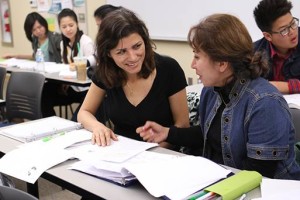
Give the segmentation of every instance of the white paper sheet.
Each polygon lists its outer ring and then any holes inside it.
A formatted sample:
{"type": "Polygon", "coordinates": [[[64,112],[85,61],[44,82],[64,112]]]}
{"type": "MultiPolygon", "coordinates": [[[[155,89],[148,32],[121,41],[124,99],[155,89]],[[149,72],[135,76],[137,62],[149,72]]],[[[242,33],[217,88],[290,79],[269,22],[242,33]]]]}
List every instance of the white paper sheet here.
{"type": "Polygon", "coordinates": [[[261,192],[262,198],[258,198],[258,199],[267,200],[274,200],[293,199],[299,199],[300,197],[300,181],[290,180],[269,179],[263,179],[261,185],[261,192]]]}
{"type": "Polygon", "coordinates": [[[231,171],[226,169],[219,165],[209,160],[202,157],[188,156],[181,157],[177,157],[171,160],[164,161],[160,162],[149,162],[142,164],[126,165],[125,168],[137,177],[140,182],[148,191],[151,194],[155,197],[167,196],[169,199],[176,200],[184,199],[184,198],[201,189],[221,179],[226,177],[231,171]]]}
{"type": "Polygon", "coordinates": [[[16,149],[4,155],[0,160],[0,172],[4,173],[30,183],[34,183],[39,177],[42,173],[51,167],[73,157],[72,151],[65,150],[65,148],[73,144],[81,141],[90,140],[91,136],[91,133],[83,129],[81,129],[64,134],[46,141],[40,140],[25,144],[20,146],[16,149]]]}
{"type": "Polygon", "coordinates": [[[128,159],[150,148],[158,146],[158,144],[156,143],[149,143],[135,140],[121,136],[118,136],[118,141],[112,141],[112,145],[104,147],[96,145],[89,144],[83,145],[73,150],[76,157],[77,158],[81,160],[89,160],[93,161],[97,160],[101,160],[113,162],[123,162],[128,159]]]}

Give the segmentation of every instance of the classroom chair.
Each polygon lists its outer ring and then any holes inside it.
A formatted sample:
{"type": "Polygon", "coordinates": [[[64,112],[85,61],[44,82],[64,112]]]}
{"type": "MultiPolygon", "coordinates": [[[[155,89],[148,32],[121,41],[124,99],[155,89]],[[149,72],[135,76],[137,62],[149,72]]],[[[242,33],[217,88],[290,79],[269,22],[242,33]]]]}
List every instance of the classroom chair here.
{"type": "Polygon", "coordinates": [[[0,199],[3,200],[38,200],[37,198],[25,192],[15,188],[11,187],[4,186],[0,186],[0,199]]]}
{"type": "MultiPolygon", "coordinates": [[[[34,72],[16,71],[18,72],[12,72],[10,78],[8,82],[6,93],[6,117],[7,121],[1,123],[0,127],[7,126],[14,124],[12,121],[14,119],[21,119],[34,120],[42,118],[41,104],[42,92],[45,80],[44,75],[34,72]]],[[[34,184],[27,183],[27,191],[32,194],[38,197],[38,186],[37,182],[34,184]]],[[[15,198],[18,199],[23,199],[21,198],[15,198]]]]}
{"type": "Polygon", "coordinates": [[[294,125],[295,129],[295,140],[296,142],[300,142],[300,109],[298,109],[290,108],[290,112],[291,112],[294,125]]]}
{"type": "MultiPolygon", "coordinates": [[[[2,67],[0,67],[0,99],[3,100],[4,100],[4,87],[6,76],[7,73],[6,68],[2,67]]],[[[3,121],[5,117],[5,109],[4,104],[5,106],[5,101],[0,103],[0,121],[3,121]]]]}
{"type": "Polygon", "coordinates": [[[41,102],[42,92],[45,80],[45,76],[39,73],[31,72],[17,71],[19,72],[12,72],[8,84],[6,94],[6,116],[8,121],[11,122],[13,118],[18,118],[32,120],[38,119],[42,118],[41,106],[41,102]]]}

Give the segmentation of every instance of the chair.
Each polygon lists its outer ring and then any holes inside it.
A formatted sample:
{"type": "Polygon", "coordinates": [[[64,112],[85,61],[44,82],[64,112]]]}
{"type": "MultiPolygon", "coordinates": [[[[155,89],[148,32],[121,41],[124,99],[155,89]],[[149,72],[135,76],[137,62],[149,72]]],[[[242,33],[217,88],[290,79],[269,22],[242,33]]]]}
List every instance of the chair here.
{"type": "MultiPolygon", "coordinates": [[[[11,125],[12,119],[17,118],[25,119],[30,120],[34,120],[42,118],[41,103],[42,92],[45,80],[44,75],[38,73],[32,72],[16,71],[18,72],[12,72],[8,84],[6,92],[6,117],[8,122],[0,125],[1,126],[6,126],[11,125]]],[[[32,194],[38,197],[38,187],[37,182],[35,184],[31,184],[27,183],[27,190],[32,194]]],[[[27,197],[31,200],[32,198],[27,197]]],[[[18,199],[23,199],[21,198],[15,198],[18,199]]]]}
{"type": "Polygon", "coordinates": [[[12,200],[16,199],[23,200],[38,200],[37,198],[25,192],[15,188],[4,186],[0,186],[0,199],[3,200],[12,200]]]}
{"type": "MultiPolygon", "coordinates": [[[[6,68],[2,67],[0,67],[0,99],[3,100],[4,100],[4,96],[3,95],[4,91],[3,91],[7,71],[6,72],[6,68]]],[[[5,102],[6,101],[0,103],[0,119],[2,120],[0,120],[1,122],[4,118],[5,120],[5,110],[4,108],[5,102]]]]}
{"type": "Polygon", "coordinates": [[[6,68],[2,67],[0,67],[0,99],[4,99],[3,95],[4,81],[5,83],[6,73],[7,73],[6,68]]]}
{"type": "Polygon", "coordinates": [[[295,129],[295,140],[296,142],[300,142],[300,110],[298,109],[296,109],[290,108],[290,112],[291,112],[294,125],[295,129]]]}
{"type": "Polygon", "coordinates": [[[45,79],[44,75],[38,73],[18,71],[19,72],[12,72],[8,84],[6,94],[6,116],[9,122],[14,118],[19,118],[31,120],[42,118],[41,105],[41,99],[43,87],[45,79]]]}

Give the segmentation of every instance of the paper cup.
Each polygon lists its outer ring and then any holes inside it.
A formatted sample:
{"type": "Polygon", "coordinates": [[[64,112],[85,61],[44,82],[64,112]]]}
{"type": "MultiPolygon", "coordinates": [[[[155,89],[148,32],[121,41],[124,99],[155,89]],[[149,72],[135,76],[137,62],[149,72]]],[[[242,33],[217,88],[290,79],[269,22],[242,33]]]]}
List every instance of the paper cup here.
{"type": "Polygon", "coordinates": [[[73,60],[74,60],[74,64],[76,68],[77,74],[77,79],[80,81],[85,81],[87,78],[87,58],[83,57],[74,57],[73,60]]]}

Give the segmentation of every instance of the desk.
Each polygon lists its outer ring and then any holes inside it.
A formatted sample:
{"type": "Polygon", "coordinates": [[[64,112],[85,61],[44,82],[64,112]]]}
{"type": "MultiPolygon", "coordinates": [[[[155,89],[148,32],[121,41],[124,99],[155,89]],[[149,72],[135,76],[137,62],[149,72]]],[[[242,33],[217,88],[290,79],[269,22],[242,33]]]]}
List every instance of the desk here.
{"type": "MultiPolygon", "coordinates": [[[[59,83],[64,83],[77,86],[89,86],[91,83],[91,79],[87,79],[86,81],[80,81],[76,79],[70,79],[64,78],[59,76],[59,72],[55,72],[51,73],[43,73],[46,79],[46,80],[50,81],[61,82],[59,83]]],[[[23,71],[34,72],[31,70],[21,69],[17,67],[5,67],[8,73],[10,73],[16,71],[23,71]]]]}
{"type": "MultiPolygon", "coordinates": [[[[71,191],[80,195],[91,195],[95,197],[106,199],[120,199],[121,196],[123,200],[124,199],[137,200],[143,199],[148,200],[157,199],[151,195],[139,184],[135,184],[126,188],[117,185],[94,177],[83,173],[72,170],[67,169],[68,166],[75,162],[75,160],[69,160],[58,165],[53,167],[42,174],[42,177],[71,191]]],[[[4,136],[0,134],[0,152],[6,153],[16,148],[17,145],[21,144],[20,142],[4,136]]],[[[150,150],[152,151],[162,153],[179,155],[183,155],[183,154],[159,147],[154,148],[150,150]]],[[[260,197],[261,193],[258,187],[247,194],[246,199],[250,199],[260,197]]],[[[237,170],[230,168],[233,171],[237,171],[237,170]]]]}

